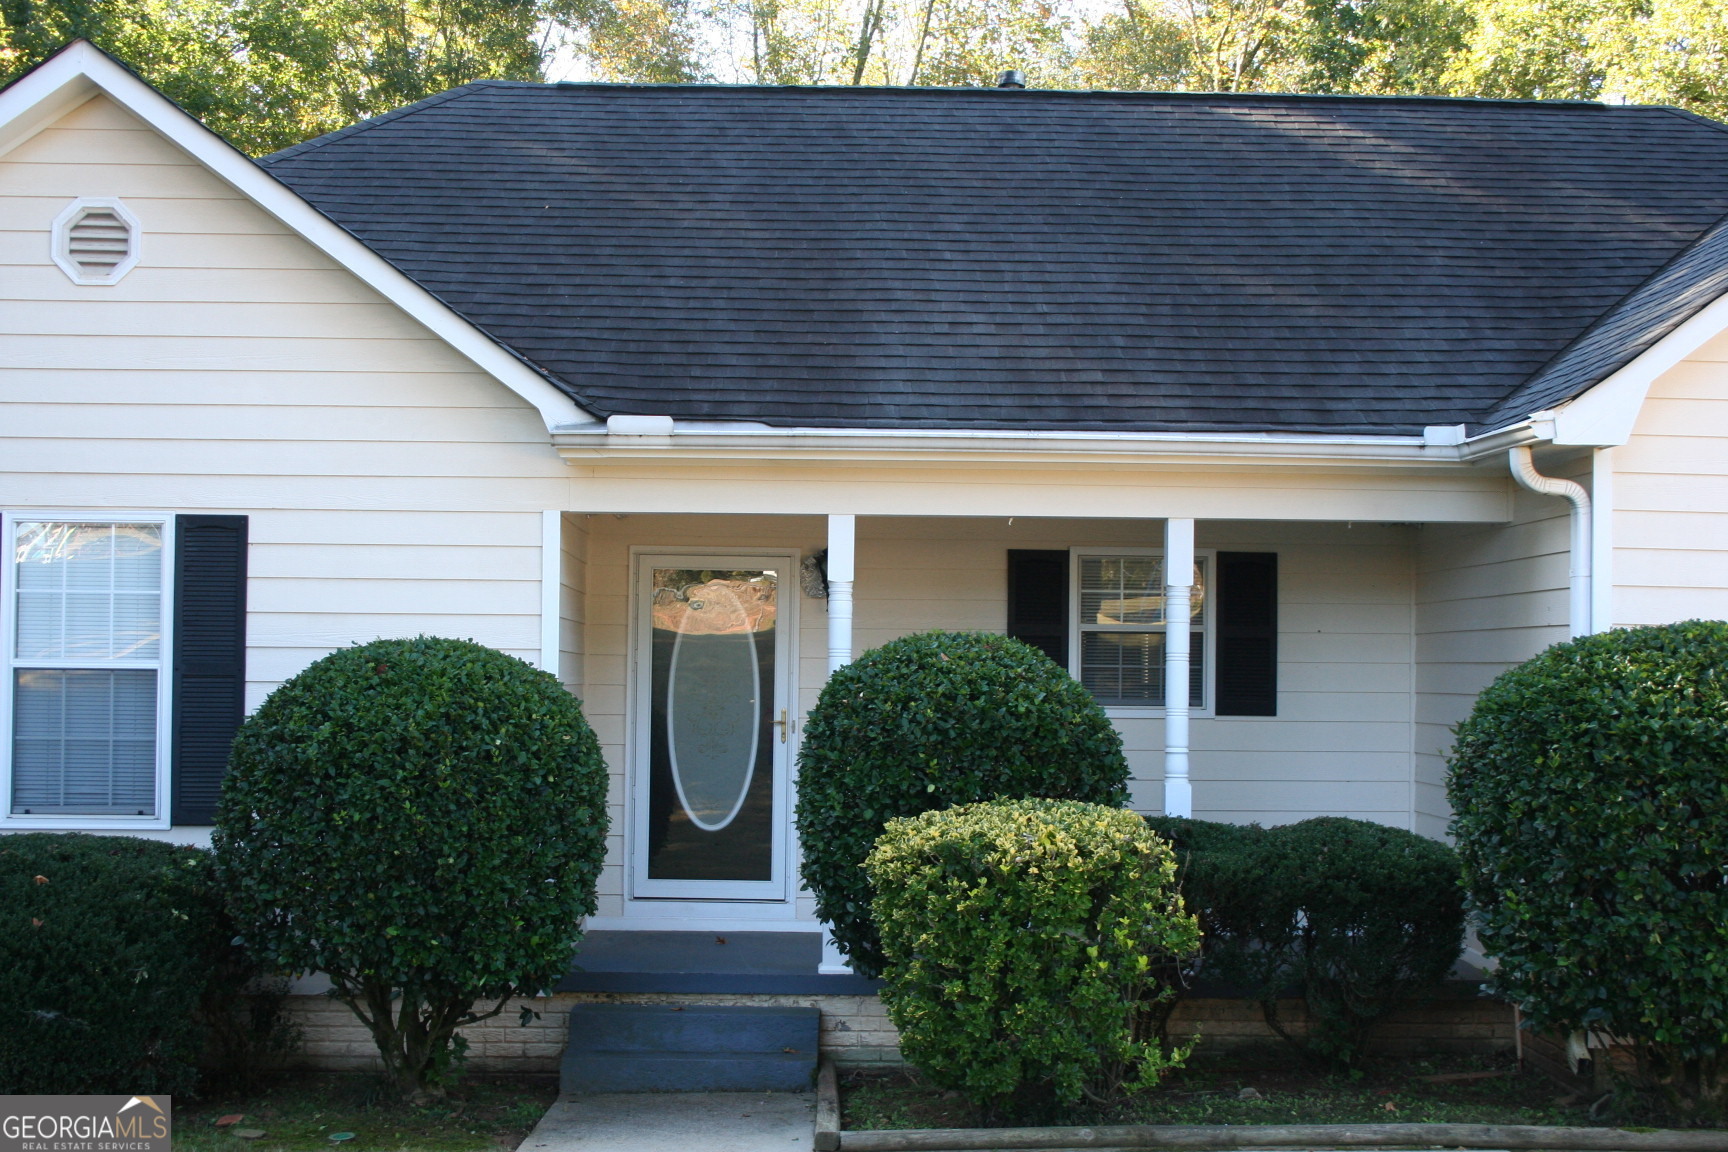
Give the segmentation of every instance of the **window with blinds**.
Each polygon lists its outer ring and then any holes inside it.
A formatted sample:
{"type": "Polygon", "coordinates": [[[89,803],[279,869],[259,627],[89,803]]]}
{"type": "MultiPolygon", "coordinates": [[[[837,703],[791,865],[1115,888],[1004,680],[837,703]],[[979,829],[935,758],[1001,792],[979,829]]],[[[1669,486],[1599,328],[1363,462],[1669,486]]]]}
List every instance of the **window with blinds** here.
{"type": "Polygon", "coordinates": [[[10,813],[15,817],[98,816],[155,817],[158,811],[165,577],[162,524],[21,520],[11,523],[10,590],[10,813]]]}
{"type": "MultiPolygon", "coordinates": [[[[1074,558],[1076,676],[1107,707],[1162,707],[1164,702],[1165,600],[1162,556],[1149,553],[1076,553],[1074,558]]],[[[1190,670],[1190,706],[1206,707],[1206,583],[1204,558],[1197,558],[1193,580],[1190,670]]]]}

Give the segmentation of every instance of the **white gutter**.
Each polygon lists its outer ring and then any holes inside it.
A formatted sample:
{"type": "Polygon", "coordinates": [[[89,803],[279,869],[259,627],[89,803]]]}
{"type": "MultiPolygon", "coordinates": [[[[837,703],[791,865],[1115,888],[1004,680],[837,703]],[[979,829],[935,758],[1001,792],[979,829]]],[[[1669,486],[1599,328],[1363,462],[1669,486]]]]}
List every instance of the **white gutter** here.
{"type": "Polygon", "coordinates": [[[1535,470],[1529,445],[1521,445],[1509,449],[1509,461],[1512,473],[1521,485],[1538,494],[1565,498],[1570,502],[1569,593],[1569,620],[1571,637],[1576,638],[1594,633],[1592,617],[1592,503],[1589,493],[1575,481],[1542,475],[1535,470]]]}
{"type": "Polygon", "coordinates": [[[669,417],[614,416],[604,425],[566,426],[553,430],[552,442],[563,458],[573,461],[636,459],[675,460],[834,460],[980,463],[1149,463],[1164,459],[1183,462],[1242,462],[1430,466],[1460,466],[1539,438],[1528,423],[1465,440],[1462,426],[1437,426],[1420,435],[1387,436],[1261,433],[1127,433],[1030,430],[769,428],[677,423],[669,417]]]}

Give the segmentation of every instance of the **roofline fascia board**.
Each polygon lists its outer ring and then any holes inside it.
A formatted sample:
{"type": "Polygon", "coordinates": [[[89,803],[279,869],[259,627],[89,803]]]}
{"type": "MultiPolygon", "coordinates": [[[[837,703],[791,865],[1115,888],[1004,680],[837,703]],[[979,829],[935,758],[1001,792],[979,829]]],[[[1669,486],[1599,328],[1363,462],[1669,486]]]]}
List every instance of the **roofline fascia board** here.
{"type": "Polygon", "coordinates": [[[1615,447],[1628,442],[1653,382],[1713,338],[1728,330],[1728,292],[1711,302],[1620,369],[1553,411],[1553,443],[1566,446],[1615,447]]]}
{"type": "Polygon", "coordinates": [[[3,155],[94,95],[104,94],[145,122],[227,184],[373,288],[486,373],[538,410],[548,430],[572,425],[572,417],[592,416],[554,385],[197,120],[85,41],[70,45],[0,93],[0,151],[3,155]]]}
{"type": "Polygon", "coordinates": [[[33,137],[60,118],[100,92],[101,88],[86,75],[79,73],[70,78],[48,76],[50,60],[26,74],[0,92],[0,157],[33,137]]]}
{"type": "Polygon", "coordinates": [[[1508,447],[1541,439],[1527,423],[1455,444],[1439,444],[1411,435],[1381,436],[1308,434],[1134,433],[946,429],[908,430],[811,429],[677,429],[667,434],[621,435],[601,427],[556,429],[552,441],[562,457],[572,463],[653,459],[660,461],[809,461],[1058,464],[1090,465],[1147,464],[1159,462],[1335,466],[1460,467],[1490,456],[1502,456],[1508,447]]]}

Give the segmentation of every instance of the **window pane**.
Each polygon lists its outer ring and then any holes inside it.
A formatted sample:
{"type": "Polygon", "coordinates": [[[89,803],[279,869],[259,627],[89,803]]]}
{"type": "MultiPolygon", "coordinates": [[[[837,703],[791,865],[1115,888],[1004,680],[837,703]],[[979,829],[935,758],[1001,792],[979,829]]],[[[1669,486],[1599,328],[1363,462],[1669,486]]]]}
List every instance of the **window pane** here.
{"type": "Polygon", "coordinates": [[[107,525],[37,522],[20,524],[16,539],[17,603],[16,656],[28,660],[91,659],[157,660],[160,647],[161,563],[161,528],[156,525],[107,525]]]}
{"type": "MultiPolygon", "coordinates": [[[[1162,707],[1164,700],[1164,634],[1160,632],[1082,632],[1081,637],[1081,667],[1078,679],[1104,704],[1114,706],[1162,707]]],[[[1198,708],[1205,705],[1204,687],[1206,680],[1204,633],[1193,631],[1190,642],[1190,706],[1198,708]]]]}
{"type": "Polygon", "coordinates": [[[93,814],[154,815],[155,793],[157,674],[155,670],[19,669],[14,676],[13,814],[93,814]]]}
{"type": "MultiPolygon", "coordinates": [[[[1082,556],[1080,562],[1080,626],[1117,624],[1155,626],[1164,623],[1162,560],[1158,557],[1136,557],[1082,556]]],[[[1196,623],[1204,623],[1207,597],[1204,558],[1197,558],[1194,565],[1191,619],[1196,623]]]]}
{"type": "Polygon", "coordinates": [[[1081,667],[1079,680],[1104,703],[1155,706],[1163,704],[1164,638],[1162,632],[1083,632],[1081,636],[1081,667]]]}
{"type": "Polygon", "coordinates": [[[1103,624],[1154,625],[1163,623],[1162,562],[1158,557],[1136,556],[1081,556],[1080,621],[1082,626],[1103,624]]]}

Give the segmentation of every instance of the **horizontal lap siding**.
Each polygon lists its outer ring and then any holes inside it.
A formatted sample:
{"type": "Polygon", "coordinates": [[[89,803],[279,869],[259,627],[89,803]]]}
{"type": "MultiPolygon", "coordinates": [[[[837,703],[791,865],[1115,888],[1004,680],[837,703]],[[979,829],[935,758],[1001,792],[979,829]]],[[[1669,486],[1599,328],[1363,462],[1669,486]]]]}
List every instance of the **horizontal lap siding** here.
{"type": "Polygon", "coordinates": [[[1621,625],[1658,624],[1693,618],[1728,619],[1728,449],[1728,337],[1719,336],[1654,382],[1629,443],[1614,450],[1615,493],[1614,540],[1614,621],[1621,625]]]}
{"type": "Polygon", "coordinates": [[[0,502],[10,507],[235,512],[250,515],[248,708],[255,707],[276,684],[334,648],[375,638],[426,633],[472,638],[534,661],[539,655],[540,509],[566,506],[569,471],[550,450],[538,414],[368,287],[100,96],[0,159],[0,329],[8,367],[0,379],[0,502]],[[120,196],[142,224],[142,261],[118,285],[74,286],[49,259],[49,225],[72,198],[120,196]]]}
{"type": "MultiPolygon", "coordinates": [[[[1500,672],[1568,636],[1568,503],[1519,489],[1513,501],[1513,519],[1508,524],[1472,526],[1428,525],[1418,530],[1416,593],[1415,829],[1430,836],[1444,836],[1450,813],[1445,797],[1445,758],[1451,744],[1451,728],[1467,716],[1477,694],[1500,672]]],[[[1559,466],[1537,463],[1543,471],[1587,479],[1588,462],[1559,466]]]]}

